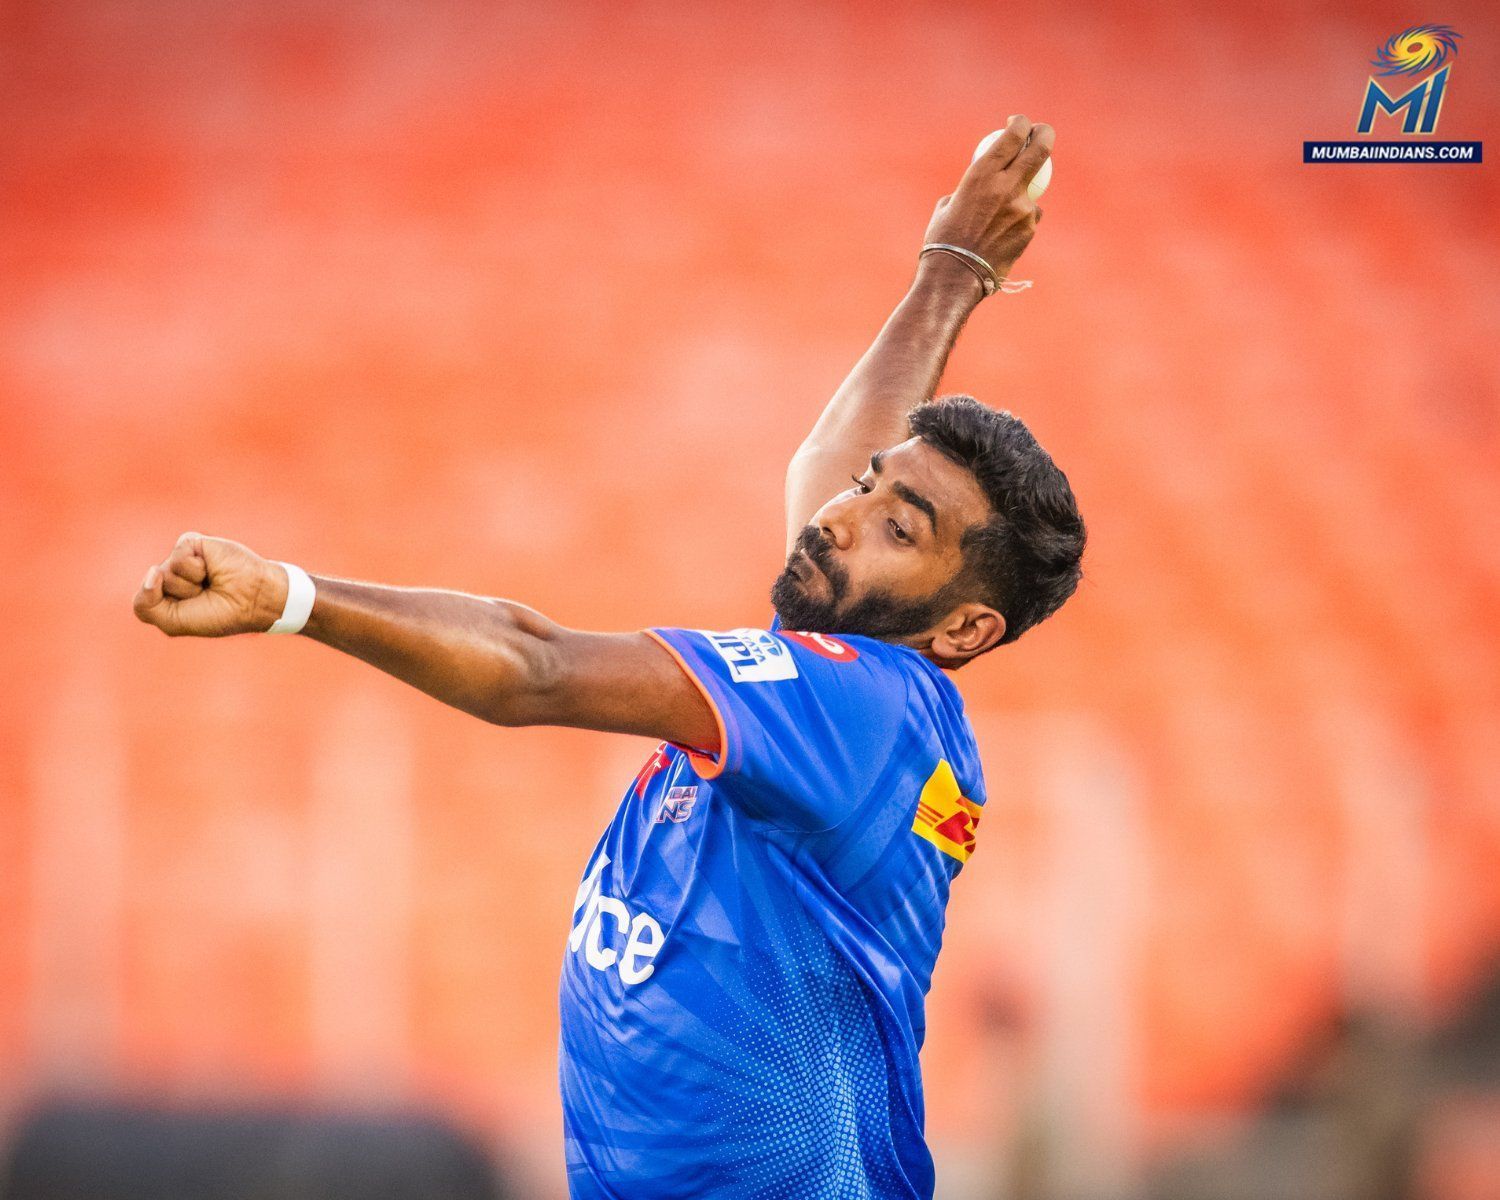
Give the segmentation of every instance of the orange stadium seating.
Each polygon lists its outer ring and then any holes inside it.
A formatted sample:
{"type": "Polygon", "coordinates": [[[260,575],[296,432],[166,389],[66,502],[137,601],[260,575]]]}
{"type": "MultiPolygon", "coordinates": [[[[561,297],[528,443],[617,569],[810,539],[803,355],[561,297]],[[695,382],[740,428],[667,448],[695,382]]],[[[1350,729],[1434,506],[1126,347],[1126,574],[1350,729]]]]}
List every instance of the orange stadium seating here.
{"type": "MultiPolygon", "coordinates": [[[[1303,138],[1350,136],[1371,48],[1409,19],[1405,9],[1292,6],[13,4],[0,14],[0,1118],[55,1090],[429,1104],[486,1137],[505,1141],[538,1181],[534,1195],[561,1187],[554,986],[578,871],[648,745],[564,730],[497,731],[309,644],[169,642],[132,620],[128,600],[145,569],[183,529],[201,529],[316,571],[522,598],[573,626],[740,625],[767,619],[766,590],[779,565],[782,471],[806,427],[908,281],[931,204],[1008,112],[1057,126],[1056,177],[1020,273],[1035,289],[989,301],[972,321],[945,382],[1023,416],[1069,474],[1091,527],[1079,596],[1045,626],[959,677],[987,759],[992,813],[958,888],[933,994],[925,1070],[940,1171],[1000,1172],[1003,1149],[1035,1117],[1081,1148],[1078,1171],[1129,1169],[1205,1125],[1252,1109],[1311,1030],[1350,1007],[1439,1022],[1490,969],[1500,946],[1500,364],[1495,167],[1303,166],[1303,138]]],[[[1499,116],[1500,39],[1472,36],[1462,44],[1442,121],[1453,136],[1480,136],[1499,116]]],[[[1467,0],[1441,17],[1478,33],[1483,10],[1467,0]]]]}

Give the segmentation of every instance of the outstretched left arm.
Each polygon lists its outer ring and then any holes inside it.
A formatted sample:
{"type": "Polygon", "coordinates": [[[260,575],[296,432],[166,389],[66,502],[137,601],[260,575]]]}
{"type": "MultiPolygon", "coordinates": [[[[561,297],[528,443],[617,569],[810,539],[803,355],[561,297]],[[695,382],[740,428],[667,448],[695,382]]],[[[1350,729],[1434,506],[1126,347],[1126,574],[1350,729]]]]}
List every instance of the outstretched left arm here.
{"type": "MultiPolygon", "coordinates": [[[[720,752],[724,741],[715,710],[662,644],[647,633],[594,633],[567,629],[520,603],[436,589],[411,589],[314,576],[317,597],[301,634],[361,660],[451,706],[493,723],[506,726],[557,725],[650,736],[712,754],[720,752]]],[[[239,543],[193,532],[183,534],[165,560],[149,569],[133,600],[136,617],[172,636],[220,637],[267,631],[283,612],[288,595],[288,571],[239,543]]]]}

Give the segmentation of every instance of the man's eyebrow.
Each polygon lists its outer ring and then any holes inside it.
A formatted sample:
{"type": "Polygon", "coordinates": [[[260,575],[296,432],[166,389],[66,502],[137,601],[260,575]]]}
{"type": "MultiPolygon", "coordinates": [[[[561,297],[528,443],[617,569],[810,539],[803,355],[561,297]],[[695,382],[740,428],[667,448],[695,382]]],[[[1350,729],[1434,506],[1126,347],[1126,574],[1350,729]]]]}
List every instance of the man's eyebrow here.
{"type": "MultiPolygon", "coordinates": [[[[937,516],[936,509],[932,502],[905,484],[894,480],[891,488],[899,498],[924,513],[930,522],[935,537],[937,533],[937,516]]],[[[873,453],[870,460],[870,470],[878,476],[882,471],[887,452],[883,450],[873,453]]]]}
{"type": "Polygon", "coordinates": [[[894,480],[891,485],[892,491],[902,500],[923,512],[927,517],[931,525],[935,537],[937,533],[937,516],[936,509],[932,502],[903,483],[894,480]]]}

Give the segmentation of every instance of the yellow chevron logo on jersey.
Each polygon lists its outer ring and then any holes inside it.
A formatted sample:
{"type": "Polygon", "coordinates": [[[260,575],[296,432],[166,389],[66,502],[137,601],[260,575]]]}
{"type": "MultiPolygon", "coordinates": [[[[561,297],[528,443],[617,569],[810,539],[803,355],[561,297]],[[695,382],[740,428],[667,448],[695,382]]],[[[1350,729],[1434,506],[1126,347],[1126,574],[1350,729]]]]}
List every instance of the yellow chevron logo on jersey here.
{"type": "Polygon", "coordinates": [[[926,782],[919,797],[912,831],[935,845],[939,850],[962,863],[967,861],[974,851],[977,828],[983,808],[962,795],[952,768],[946,760],[941,760],[926,782]]]}

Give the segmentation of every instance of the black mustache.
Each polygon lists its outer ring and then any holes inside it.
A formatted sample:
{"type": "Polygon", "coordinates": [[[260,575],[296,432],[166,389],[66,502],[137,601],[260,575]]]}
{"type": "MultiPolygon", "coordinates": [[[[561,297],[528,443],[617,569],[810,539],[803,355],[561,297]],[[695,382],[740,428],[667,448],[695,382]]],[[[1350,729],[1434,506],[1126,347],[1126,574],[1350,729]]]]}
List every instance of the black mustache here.
{"type": "Polygon", "coordinates": [[[836,595],[842,594],[847,585],[847,578],[841,565],[834,559],[831,541],[824,536],[821,530],[814,526],[807,526],[800,532],[795,548],[803,553],[828,577],[836,595]]]}

